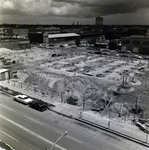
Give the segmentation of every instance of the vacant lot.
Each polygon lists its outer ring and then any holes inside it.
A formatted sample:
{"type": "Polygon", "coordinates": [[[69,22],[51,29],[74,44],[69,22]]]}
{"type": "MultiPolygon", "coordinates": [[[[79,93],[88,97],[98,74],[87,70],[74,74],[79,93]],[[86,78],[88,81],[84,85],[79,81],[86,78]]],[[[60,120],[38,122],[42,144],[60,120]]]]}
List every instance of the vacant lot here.
{"type": "MultiPolygon", "coordinates": [[[[144,110],[140,115],[144,117],[148,117],[148,92],[149,94],[148,85],[148,75],[147,66],[148,62],[144,60],[132,58],[130,54],[126,57],[120,57],[116,51],[111,51],[107,53],[101,54],[94,54],[95,50],[87,50],[86,47],[77,47],[66,45],[61,47],[57,46],[53,46],[48,48],[41,48],[38,46],[33,47],[30,49],[9,51],[5,49],[1,49],[1,55],[11,62],[14,61],[17,63],[13,66],[14,71],[18,71],[16,72],[17,78],[11,80],[30,87],[30,89],[50,98],[55,97],[55,101],[67,102],[68,98],[74,98],[77,102],[77,106],[82,106],[84,99],[85,103],[85,109],[91,109],[98,110],[105,115],[109,115],[109,111],[112,118],[117,114],[118,115],[126,116],[131,116],[130,111],[135,108],[137,95],[139,97],[137,101],[138,107],[144,110]],[[121,88],[123,78],[127,78],[126,83],[128,88],[121,88]],[[127,75],[123,74],[124,70],[127,70],[127,75]]],[[[9,67],[5,65],[4,67],[9,67]]]]}

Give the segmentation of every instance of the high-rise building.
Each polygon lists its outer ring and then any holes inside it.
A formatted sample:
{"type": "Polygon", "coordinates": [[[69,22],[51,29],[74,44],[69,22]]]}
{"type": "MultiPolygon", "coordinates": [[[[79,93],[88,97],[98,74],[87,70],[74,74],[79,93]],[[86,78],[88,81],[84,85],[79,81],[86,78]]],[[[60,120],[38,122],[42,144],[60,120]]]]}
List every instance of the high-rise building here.
{"type": "Polygon", "coordinates": [[[95,25],[103,25],[103,17],[96,17],[96,20],[95,25]]]}

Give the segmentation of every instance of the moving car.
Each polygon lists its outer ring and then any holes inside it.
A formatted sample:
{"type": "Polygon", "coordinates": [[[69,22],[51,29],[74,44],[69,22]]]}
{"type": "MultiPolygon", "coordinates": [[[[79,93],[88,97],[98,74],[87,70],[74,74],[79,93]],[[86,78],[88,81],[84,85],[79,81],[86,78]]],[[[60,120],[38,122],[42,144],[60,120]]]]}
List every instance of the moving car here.
{"type": "Polygon", "coordinates": [[[48,104],[42,101],[38,100],[36,101],[34,101],[29,104],[29,107],[33,108],[40,111],[43,111],[48,109],[48,104]]]}
{"type": "Polygon", "coordinates": [[[33,99],[32,99],[25,95],[20,95],[22,94],[14,96],[14,100],[24,104],[27,105],[32,102],[33,102],[33,99]]]}

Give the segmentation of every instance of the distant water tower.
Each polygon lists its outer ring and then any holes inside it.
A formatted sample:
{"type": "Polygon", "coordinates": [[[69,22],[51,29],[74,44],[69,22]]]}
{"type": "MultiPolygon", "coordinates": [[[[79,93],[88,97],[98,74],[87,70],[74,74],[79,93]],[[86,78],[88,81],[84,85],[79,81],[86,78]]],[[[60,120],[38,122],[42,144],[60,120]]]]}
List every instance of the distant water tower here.
{"type": "Polygon", "coordinates": [[[96,16],[95,25],[99,26],[103,25],[103,17],[97,17],[96,16]]]}

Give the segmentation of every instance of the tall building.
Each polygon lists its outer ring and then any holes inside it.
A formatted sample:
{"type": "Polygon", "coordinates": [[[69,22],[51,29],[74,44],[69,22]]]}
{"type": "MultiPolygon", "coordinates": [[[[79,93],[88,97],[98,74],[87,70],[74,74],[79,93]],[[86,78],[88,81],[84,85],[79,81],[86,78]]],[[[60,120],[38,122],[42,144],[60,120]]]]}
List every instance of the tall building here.
{"type": "Polygon", "coordinates": [[[96,20],[95,25],[103,25],[103,17],[96,17],[96,20]]]}

